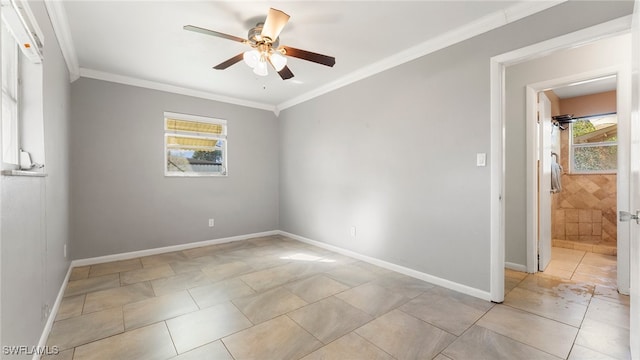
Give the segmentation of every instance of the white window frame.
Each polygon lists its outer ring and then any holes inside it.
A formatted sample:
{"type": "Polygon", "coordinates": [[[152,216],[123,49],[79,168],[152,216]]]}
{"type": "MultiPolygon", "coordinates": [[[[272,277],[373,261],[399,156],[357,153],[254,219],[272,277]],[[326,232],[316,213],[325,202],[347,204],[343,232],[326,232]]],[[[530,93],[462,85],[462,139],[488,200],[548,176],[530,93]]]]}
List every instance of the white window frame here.
{"type": "Polygon", "coordinates": [[[227,148],[228,144],[227,131],[227,121],[223,119],[186,114],[171,112],[164,112],[163,122],[164,132],[164,173],[166,177],[224,177],[228,176],[228,159],[227,148]],[[177,135],[183,137],[207,139],[219,140],[223,140],[222,153],[223,151],[222,168],[220,172],[170,171],[168,168],[168,156],[167,137],[177,135]],[[223,130],[221,134],[207,134],[178,131],[167,128],[167,118],[221,125],[223,130]]]}
{"type": "MultiPolygon", "coordinates": [[[[571,123],[569,127],[569,156],[570,174],[582,175],[597,174],[617,174],[617,169],[618,165],[616,162],[616,169],[602,170],[580,170],[576,169],[574,154],[575,154],[575,148],[597,147],[610,146],[618,146],[620,141],[610,142],[602,142],[582,144],[574,144],[573,138],[573,133],[574,129],[573,127],[574,123],[571,123]]],[[[581,117],[579,120],[599,117],[611,116],[615,115],[617,117],[617,113],[607,114],[581,117]]]]}

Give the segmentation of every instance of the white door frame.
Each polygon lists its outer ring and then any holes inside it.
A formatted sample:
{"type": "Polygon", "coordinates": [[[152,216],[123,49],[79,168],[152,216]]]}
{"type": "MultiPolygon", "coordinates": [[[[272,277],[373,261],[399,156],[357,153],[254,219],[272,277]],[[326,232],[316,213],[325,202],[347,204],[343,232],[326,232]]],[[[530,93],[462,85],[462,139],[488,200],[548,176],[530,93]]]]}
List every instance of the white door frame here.
{"type": "MultiPolygon", "coordinates": [[[[619,152],[617,178],[617,209],[629,209],[629,187],[630,173],[629,169],[631,94],[631,83],[630,64],[594,69],[560,78],[548,80],[527,85],[526,98],[527,107],[526,122],[527,139],[535,138],[537,129],[537,94],[542,91],[562,87],[581,81],[615,75],[617,84],[618,140],[618,146],[619,152]]],[[[540,151],[538,142],[530,142],[527,151],[527,247],[527,271],[533,273],[538,271],[538,230],[536,225],[538,221],[538,208],[537,183],[538,179],[537,164],[537,155],[540,151]]],[[[629,290],[629,223],[618,223],[618,272],[618,288],[621,293],[628,294],[629,290]]]]}
{"type": "Polygon", "coordinates": [[[507,66],[534,59],[556,51],[591,42],[598,39],[629,32],[631,27],[631,15],[568,34],[536,44],[490,58],[491,157],[490,222],[490,255],[491,261],[490,278],[490,288],[491,300],[495,302],[502,302],[504,298],[505,233],[504,215],[505,211],[505,204],[503,197],[505,178],[504,144],[505,90],[505,70],[507,66]]]}

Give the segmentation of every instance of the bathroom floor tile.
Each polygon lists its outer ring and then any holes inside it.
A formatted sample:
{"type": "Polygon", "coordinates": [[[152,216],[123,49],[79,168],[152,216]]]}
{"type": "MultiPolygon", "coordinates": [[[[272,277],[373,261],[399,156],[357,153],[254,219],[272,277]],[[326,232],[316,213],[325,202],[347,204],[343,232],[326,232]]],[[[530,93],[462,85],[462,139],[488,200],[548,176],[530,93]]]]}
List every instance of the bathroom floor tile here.
{"type": "Polygon", "coordinates": [[[168,330],[164,323],[158,323],[145,327],[136,329],[131,331],[94,342],[76,348],[73,360],[127,359],[148,360],[162,360],[176,355],[168,330]]]}
{"type": "Polygon", "coordinates": [[[433,287],[414,299],[400,307],[399,309],[404,312],[458,336],[471,326],[494,305],[490,302],[486,301],[439,287],[433,287]]]}
{"type": "Polygon", "coordinates": [[[286,316],[281,316],[224,338],[222,340],[233,357],[237,359],[250,360],[254,359],[258,360],[269,359],[297,359],[310,353],[322,346],[322,344],[296,323],[286,316]]]}
{"type": "Polygon", "coordinates": [[[322,342],[327,344],[368,322],[374,319],[372,316],[354,307],[335,297],[330,297],[325,299],[298,309],[288,314],[289,317],[322,342]]]}
{"type": "Polygon", "coordinates": [[[352,332],[302,358],[302,360],[347,359],[355,360],[359,359],[366,360],[394,360],[391,356],[375,346],[355,333],[352,332]]]}
{"type": "Polygon", "coordinates": [[[559,360],[559,358],[527,345],[479,326],[473,326],[445,349],[442,353],[452,359],[485,359],[489,360],[498,359],[525,359],[548,360],[559,360]]]}
{"type": "Polygon", "coordinates": [[[578,329],[569,325],[545,318],[504,305],[496,305],[484,316],[476,324],[502,335],[506,336],[561,358],[567,357],[577,333],[578,329]]]}
{"type": "Polygon", "coordinates": [[[168,327],[175,346],[179,354],[183,353],[244,329],[251,327],[252,323],[231,303],[225,303],[177,317],[166,321],[168,327]]]}
{"type": "Polygon", "coordinates": [[[397,359],[430,359],[434,357],[455,340],[455,336],[402,312],[398,310],[394,310],[355,330],[356,333],[391,355],[397,359]]]}
{"type": "Polygon", "coordinates": [[[123,309],[125,329],[128,330],[151,324],[156,322],[173,318],[185,314],[200,310],[187,291],[181,291],[158,297],[154,297],[144,300],[124,305],[123,309]]]}

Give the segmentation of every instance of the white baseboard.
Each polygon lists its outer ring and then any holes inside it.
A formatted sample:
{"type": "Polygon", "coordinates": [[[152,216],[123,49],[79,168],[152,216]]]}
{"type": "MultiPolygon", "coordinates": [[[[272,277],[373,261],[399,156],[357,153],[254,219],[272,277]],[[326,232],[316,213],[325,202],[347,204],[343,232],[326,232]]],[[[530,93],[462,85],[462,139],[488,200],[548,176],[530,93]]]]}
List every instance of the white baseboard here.
{"type": "Polygon", "coordinates": [[[313,240],[294,234],[282,231],[279,231],[279,234],[306,243],[332,251],[360,260],[412,277],[455,291],[479,298],[484,300],[491,301],[491,296],[490,292],[485,291],[437,277],[379,259],[360,254],[356,252],[318,241],[313,240]]]}
{"type": "MultiPolygon", "coordinates": [[[[52,307],[48,318],[40,338],[38,345],[38,349],[44,349],[46,345],[47,341],[61,303],[63,298],[67,283],[68,283],[71,273],[73,267],[70,265],[66,275],[62,283],[54,303],[52,307]]],[[[37,352],[33,355],[32,360],[39,360],[42,356],[37,352]]]]}
{"type": "Polygon", "coordinates": [[[136,251],[97,257],[83,259],[73,260],[71,266],[76,267],[85,266],[108,262],[123,260],[159,254],[190,249],[200,247],[220,244],[238,241],[265,236],[276,235],[280,233],[280,231],[275,230],[273,231],[269,231],[236,236],[202,241],[190,243],[150,249],[136,251]]]}
{"type": "Polygon", "coordinates": [[[516,271],[523,272],[527,272],[527,267],[524,265],[509,262],[505,262],[505,268],[516,271]]]}

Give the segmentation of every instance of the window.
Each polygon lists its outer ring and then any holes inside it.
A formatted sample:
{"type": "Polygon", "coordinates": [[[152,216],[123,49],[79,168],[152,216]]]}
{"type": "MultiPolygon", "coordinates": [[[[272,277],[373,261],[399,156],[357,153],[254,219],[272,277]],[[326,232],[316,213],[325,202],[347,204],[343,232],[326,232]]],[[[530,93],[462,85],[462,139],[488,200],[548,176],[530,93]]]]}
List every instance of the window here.
{"type": "Polygon", "coordinates": [[[571,167],[572,173],[609,173],[616,172],[617,166],[617,114],[608,114],[581,118],[577,121],[572,123],[570,136],[571,142],[572,160],[571,167]]]}
{"type": "Polygon", "coordinates": [[[165,112],[165,176],[227,176],[227,125],[225,120],[189,115],[165,112]]]}
{"type": "Polygon", "coordinates": [[[19,70],[18,65],[19,59],[18,46],[16,42],[9,32],[3,20],[0,30],[2,60],[2,113],[1,117],[2,127],[2,161],[6,164],[15,165],[19,165],[19,156],[18,151],[19,147],[18,140],[19,138],[18,129],[19,124],[18,119],[19,114],[18,111],[19,106],[18,99],[18,80],[19,70]]]}

